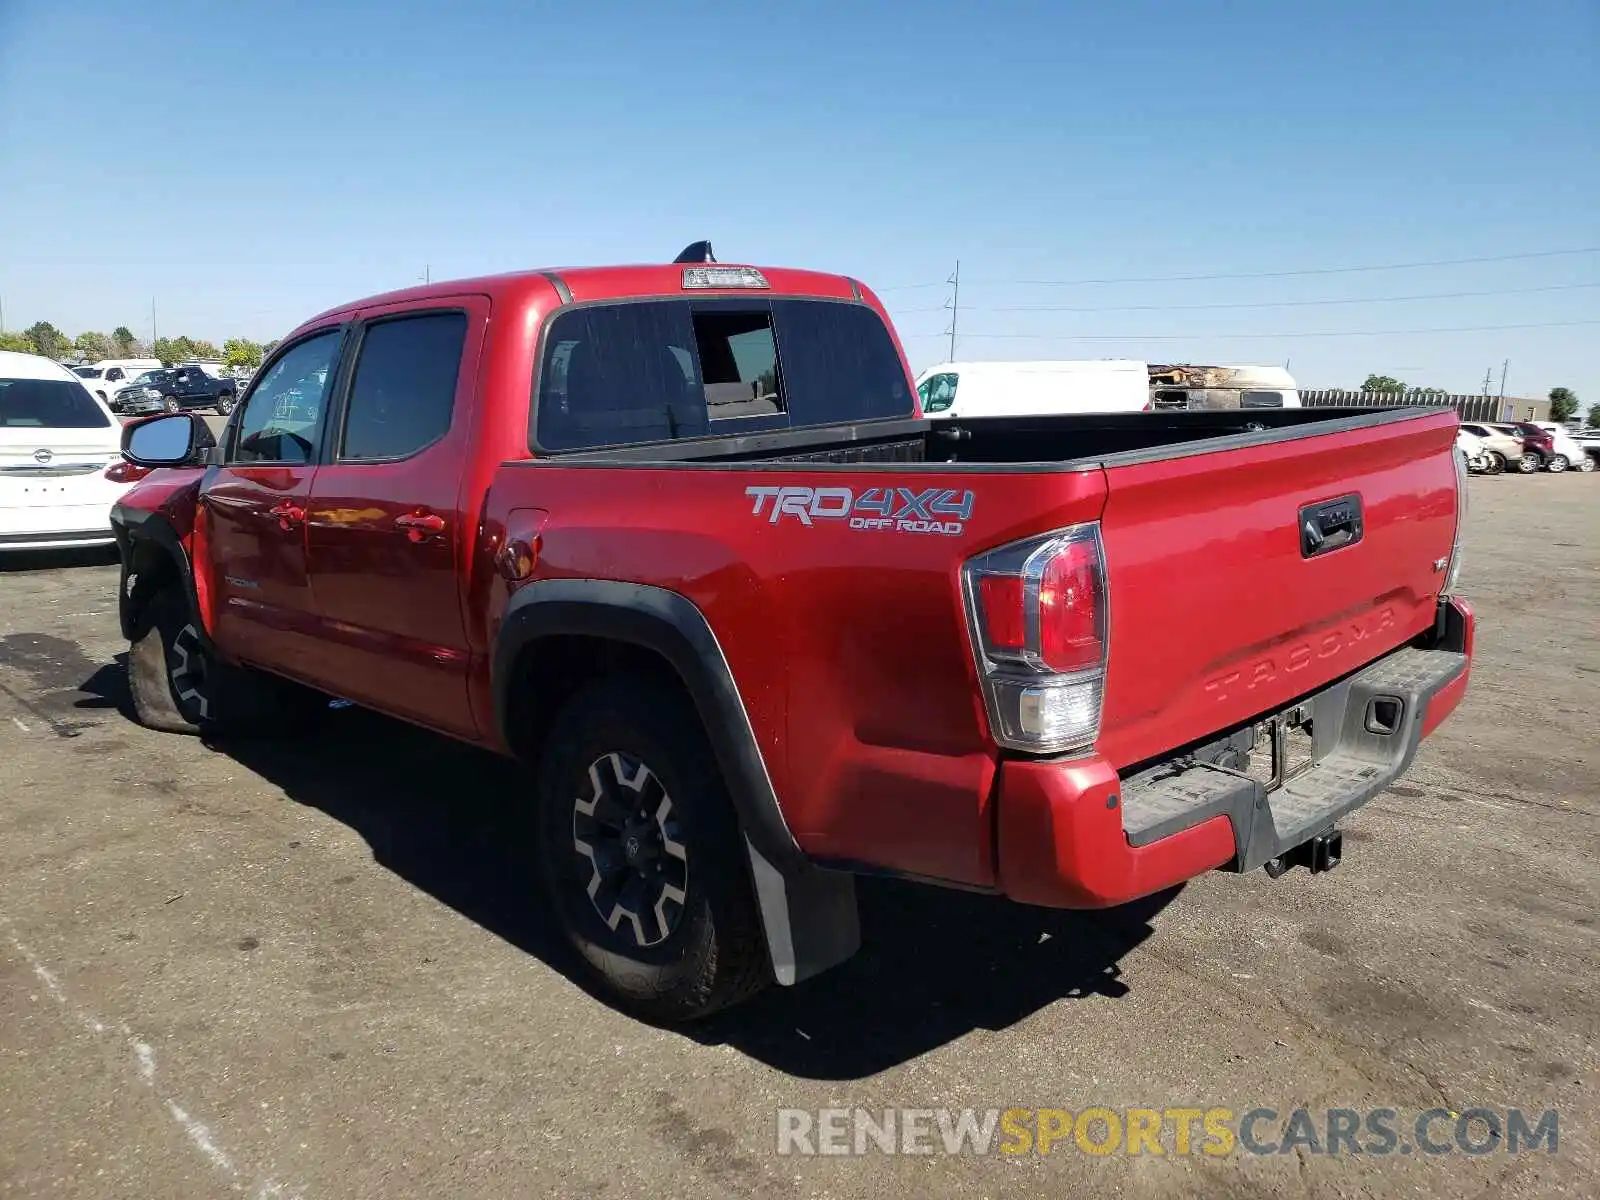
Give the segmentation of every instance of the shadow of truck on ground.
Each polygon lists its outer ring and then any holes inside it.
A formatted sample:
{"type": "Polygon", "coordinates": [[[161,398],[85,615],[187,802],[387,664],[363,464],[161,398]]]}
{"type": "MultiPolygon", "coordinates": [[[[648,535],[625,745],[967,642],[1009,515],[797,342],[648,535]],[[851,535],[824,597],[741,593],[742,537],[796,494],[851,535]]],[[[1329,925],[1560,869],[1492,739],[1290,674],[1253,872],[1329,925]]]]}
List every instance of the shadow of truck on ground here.
{"type": "MultiPolygon", "coordinates": [[[[872,878],[857,881],[864,943],[852,961],[794,988],[772,988],[755,1000],[684,1031],[705,1044],[728,1044],[782,1071],[819,1079],[855,1079],[892,1067],[978,1029],[1002,1029],[1063,998],[1124,995],[1118,962],[1152,933],[1151,920],[1178,894],[1176,889],[1112,911],[1081,913],[1026,907],[992,896],[872,878]]],[[[595,995],[548,909],[526,847],[517,843],[517,806],[531,802],[532,780],[518,764],[361,709],[331,711],[315,731],[295,738],[216,741],[210,749],[227,755],[300,803],[317,808],[363,836],[378,863],[476,923],[545,962],[595,995]]],[[[120,671],[107,666],[85,681],[86,703],[129,711],[120,671]]]]}

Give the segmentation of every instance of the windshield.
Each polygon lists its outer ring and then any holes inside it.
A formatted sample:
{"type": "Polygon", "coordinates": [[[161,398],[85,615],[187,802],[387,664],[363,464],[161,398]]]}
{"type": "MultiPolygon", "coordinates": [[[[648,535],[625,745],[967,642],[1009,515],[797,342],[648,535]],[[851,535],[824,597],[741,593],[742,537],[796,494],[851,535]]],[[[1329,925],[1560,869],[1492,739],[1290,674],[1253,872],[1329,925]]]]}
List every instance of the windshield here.
{"type": "Polygon", "coordinates": [[[102,374],[100,369],[92,367],[74,367],[73,370],[79,377],[91,379],[100,378],[102,374]]]}
{"type": "Polygon", "coordinates": [[[108,427],[111,421],[81,384],[64,380],[17,379],[0,378],[0,428],[88,429],[108,427]]]}
{"type": "Polygon", "coordinates": [[[158,384],[166,378],[167,372],[159,370],[150,370],[141,373],[132,380],[129,386],[138,386],[158,384]]]}

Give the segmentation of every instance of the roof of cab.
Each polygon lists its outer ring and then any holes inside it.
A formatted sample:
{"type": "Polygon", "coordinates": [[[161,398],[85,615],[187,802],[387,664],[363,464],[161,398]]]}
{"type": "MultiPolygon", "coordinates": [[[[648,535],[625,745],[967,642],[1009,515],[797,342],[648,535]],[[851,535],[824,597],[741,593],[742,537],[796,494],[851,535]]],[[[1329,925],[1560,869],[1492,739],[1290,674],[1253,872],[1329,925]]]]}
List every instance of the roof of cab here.
{"type": "Polygon", "coordinates": [[[371,296],[331,308],[302,323],[300,329],[369,307],[434,300],[473,294],[508,300],[538,298],[552,308],[567,302],[558,289],[558,282],[570,295],[571,302],[578,303],[637,297],[775,295],[852,300],[870,294],[864,286],[846,276],[789,268],[756,267],[769,283],[768,289],[718,288],[685,290],[684,272],[694,266],[741,267],[747,263],[636,265],[541,269],[438,282],[371,296]]]}

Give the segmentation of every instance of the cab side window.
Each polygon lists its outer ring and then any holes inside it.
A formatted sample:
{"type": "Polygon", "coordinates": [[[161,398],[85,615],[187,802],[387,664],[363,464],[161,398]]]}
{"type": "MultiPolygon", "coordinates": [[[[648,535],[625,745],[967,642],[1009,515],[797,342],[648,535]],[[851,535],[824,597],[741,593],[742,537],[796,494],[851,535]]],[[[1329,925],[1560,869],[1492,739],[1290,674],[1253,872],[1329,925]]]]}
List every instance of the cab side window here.
{"type": "Polygon", "coordinates": [[[926,380],[918,389],[925,413],[936,413],[949,409],[953,403],[956,395],[958,376],[954,373],[941,373],[926,380]]]}
{"type": "Polygon", "coordinates": [[[459,311],[394,318],[371,325],[363,336],[346,410],[345,426],[339,454],[340,460],[391,460],[414,455],[446,435],[453,417],[459,372],[467,330],[467,316],[459,311]]]}
{"type": "Polygon", "coordinates": [[[299,465],[315,459],[326,412],[326,400],[343,335],[341,328],[320,333],[294,345],[269,366],[240,413],[230,462],[238,464],[263,463],[299,465]]]}

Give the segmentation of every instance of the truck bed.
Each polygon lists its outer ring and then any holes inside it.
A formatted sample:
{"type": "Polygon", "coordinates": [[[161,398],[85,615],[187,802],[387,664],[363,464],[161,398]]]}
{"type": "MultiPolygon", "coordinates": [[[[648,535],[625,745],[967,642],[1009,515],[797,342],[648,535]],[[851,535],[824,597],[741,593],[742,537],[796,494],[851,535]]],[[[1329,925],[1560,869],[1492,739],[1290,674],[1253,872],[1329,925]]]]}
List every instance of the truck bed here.
{"type": "Polygon", "coordinates": [[[798,844],[816,859],[875,863],[913,875],[987,887],[995,882],[990,790],[1001,758],[984,725],[960,583],[962,564],[977,554],[1052,530],[1097,523],[1109,589],[1109,650],[1096,755],[1113,770],[1128,772],[1276,713],[1423,636],[1433,627],[1457,522],[1453,411],[1412,409],[1191,411],[930,422],[889,420],[746,437],[698,439],[505,463],[490,490],[487,529],[520,512],[542,512],[540,576],[584,580],[625,578],[682,594],[706,616],[750,710],[751,724],[798,844]],[[1361,532],[1309,551],[1302,538],[1308,512],[1356,512],[1361,532]]]}
{"type": "Polygon", "coordinates": [[[1360,429],[1450,410],[1413,407],[1169,411],[946,420],[880,420],[736,437],[716,436],[552,456],[560,463],[874,463],[878,464],[959,463],[971,466],[1047,463],[1076,466],[1124,464],[1262,444],[1318,434],[1360,429]]]}

